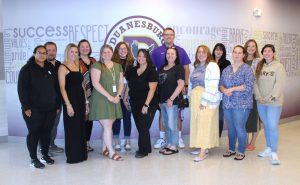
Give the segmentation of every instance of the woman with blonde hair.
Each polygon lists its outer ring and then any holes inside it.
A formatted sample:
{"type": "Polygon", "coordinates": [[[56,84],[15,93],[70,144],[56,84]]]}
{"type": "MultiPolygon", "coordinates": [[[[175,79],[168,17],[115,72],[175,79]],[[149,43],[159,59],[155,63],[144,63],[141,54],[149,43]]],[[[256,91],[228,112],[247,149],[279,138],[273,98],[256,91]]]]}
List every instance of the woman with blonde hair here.
{"type": "MultiPolygon", "coordinates": [[[[259,121],[257,107],[256,101],[254,101],[253,101],[253,109],[251,109],[246,125],[246,130],[248,134],[248,140],[249,140],[249,134],[252,133],[252,137],[250,142],[248,141],[248,145],[246,147],[247,150],[251,151],[255,149],[255,142],[258,135],[259,127],[259,121]]],[[[252,68],[253,72],[254,74],[258,63],[260,60],[260,56],[258,51],[258,47],[257,43],[254,39],[250,39],[245,43],[244,47],[246,51],[244,58],[245,63],[249,65],[252,68]]],[[[254,98],[254,94],[252,99],[256,100],[254,98]]]]}
{"type": "Polygon", "coordinates": [[[220,74],[219,66],[212,59],[211,53],[208,47],[204,45],[199,45],[196,51],[194,66],[195,68],[191,75],[190,80],[192,85],[191,100],[191,106],[190,113],[191,111],[190,122],[191,123],[190,130],[190,147],[200,148],[200,154],[193,160],[196,162],[202,161],[206,158],[208,153],[208,149],[219,146],[219,130],[218,126],[219,116],[219,111],[218,107],[221,99],[221,94],[218,89],[219,86],[220,74]]]}
{"type": "Polygon", "coordinates": [[[67,159],[67,163],[76,163],[81,162],[87,159],[86,141],[85,126],[85,116],[88,112],[88,107],[83,86],[82,87],[83,76],[80,71],[78,56],[78,46],[72,43],[67,45],[64,54],[64,60],[62,65],[60,65],[58,73],[59,82],[61,94],[64,101],[63,110],[64,125],[65,133],[65,150],[67,159]]]}
{"type": "Polygon", "coordinates": [[[103,140],[102,150],[102,154],[116,161],[121,161],[124,159],[116,153],[113,147],[112,142],[112,127],[114,120],[122,118],[122,112],[121,108],[120,103],[121,94],[123,90],[123,71],[121,65],[112,61],[113,50],[110,45],[102,45],[100,52],[100,61],[95,63],[91,67],[91,77],[92,83],[94,88],[90,100],[90,106],[91,110],[89,116],[89,120],[98,120],[103,127],[102,142],[103,140]]]}

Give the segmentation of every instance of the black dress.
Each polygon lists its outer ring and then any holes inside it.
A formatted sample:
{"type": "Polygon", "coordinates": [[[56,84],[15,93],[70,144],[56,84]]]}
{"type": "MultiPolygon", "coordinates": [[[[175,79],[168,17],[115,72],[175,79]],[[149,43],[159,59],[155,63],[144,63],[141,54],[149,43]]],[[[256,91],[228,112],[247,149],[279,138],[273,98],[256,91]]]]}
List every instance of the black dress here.
{"type": "Polygon", "coordinates": [[[84,92],[82,86],[83,76],[80,71],[72,71],[66,66],[65,66],[70,72],[66,75],[65,80],[65,88],[70,102],[73,108],[75,113],[73,117],[68,117],[67,110],[65,104],[63,107],[63,112],[65,136],[65,150],[67,159],[67,163],[76,163],[81,162],[87,159],[87,152],[85,122],[85,99],[84,92]]]}

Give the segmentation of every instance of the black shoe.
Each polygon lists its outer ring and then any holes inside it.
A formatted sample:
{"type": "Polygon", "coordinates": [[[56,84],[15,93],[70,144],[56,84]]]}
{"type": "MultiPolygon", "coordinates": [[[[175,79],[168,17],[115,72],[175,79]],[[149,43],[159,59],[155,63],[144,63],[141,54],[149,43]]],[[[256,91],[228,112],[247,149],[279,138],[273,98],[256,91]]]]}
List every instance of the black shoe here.
{"type": "Polygon", "coordinates": [[[54,160],[50,158],[50,157],[45,155],[45,157],[44,155],[41,159],[40,158],[41,162],[46,163],[50,165],[54,164],[54,160]]]}
{"type": "Polygon", "coordinates": [[[137,152],[135,155],[136,158],[143,158],[149,155],[147,154],[145,154],[137,152]]]}
{"type": "Polygon", "coordinates": [[[38,159],[32,159],[31,162],[30,166],[36,168],[41,169],[45,168],[45,165],[41,163],[38,159]]]}

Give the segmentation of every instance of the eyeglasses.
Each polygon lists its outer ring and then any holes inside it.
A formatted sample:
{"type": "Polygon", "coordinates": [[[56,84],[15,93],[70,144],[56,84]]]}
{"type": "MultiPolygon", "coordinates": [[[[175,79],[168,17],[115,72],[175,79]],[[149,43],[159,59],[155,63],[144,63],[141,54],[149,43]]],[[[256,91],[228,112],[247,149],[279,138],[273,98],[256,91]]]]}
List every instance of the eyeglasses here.
{"type": "Polygon", "coordinates": [[[120,48],[117,50],[122,51],[127,51],[127,48],[120,48]]]}
{"type": "Polygon", "coordinates": [[[162,34],[165,36],[174,36],[174,34],[162,34]]]}
{"type": "Polygon", "coordinates": [[[41,52],[37,51],[36,53],[39,55],[47,55],[47,52],[41,52]]]}

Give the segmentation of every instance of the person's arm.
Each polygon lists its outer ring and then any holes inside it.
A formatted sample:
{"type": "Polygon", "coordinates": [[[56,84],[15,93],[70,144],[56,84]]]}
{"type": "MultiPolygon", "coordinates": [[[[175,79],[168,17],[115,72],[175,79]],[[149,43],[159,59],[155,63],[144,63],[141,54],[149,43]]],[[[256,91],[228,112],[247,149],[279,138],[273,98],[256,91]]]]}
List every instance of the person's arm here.
{"type": "Polygon", "coordinates": [[[66,76],[68,72],[65,66],[61,65],[60,66],[58,72],[58,77],[60,90],[61,94],[66,106],[67,110],[67,112],[68,116],[73,117],[75,113],[71,103],[66,92],[65,85],[65,76],[66,76]]]}
{"type": "Polygon", "coordinates": [[[190,73],[189,64],[183,66],[184,68],[185,78],[184,83],[185,81],[184,88],[182,89],[182,93],[183,95],[187,94],[188,87],[189,81],[189,77],[190,73]]]}
{"type": "Polygon", "coordinates": [[[120,101],[120,97],[122,94],[124,86],[124,81],[123,72],[120,72],[119,82],[117,94],[114,98],[115,98],[115,103],[118,103],[120,101]]]}
{"type": "Polygon", "coordinates": [[[178,79],[177,82],[177,86],[175,90],[171,96],[167,101],[168,108],[169,106],[170,108],[173,104],[174,99],[181,93],[182,89],[184,86],[184,80],[180,79],[178,79]]]}
{"type": "Polygon", "coordinates": [[[251,92],[252,95],[253,93],[253,87],[254,77],[252,69],[250,67],[248,68],[244,68],[244,69],[243,73],[245,74],[244,77],[244,84],[237,86],[232,87],[228,89],[231,92],[238,91],[243,92],[241,91],[251,92]]]}
{"type": "Polygon", "coordinates": [[[123,102],[127,110],[128,110],[129,101],[127,100],[128,98],[129,88],[128,83],[125,88],[123,100],[123,102]]]}
{"type": "Polygon", "coordinates": [[[281,63],[277,70],[275,73],[275,83],[273,88],[271,92],[263,99],[267,101],[268,102],[273,102],[277,100],[282,93],[284,84],[285,84],[286,78],[286,72],[284,67],[281,63]]]}
{"type": "Polygon", "coordinates": [[[101,71],[100,70],[96,68],[92,68],[91,71],[91,76],[92,84],[95,89],[96,90],[104,96],[111,102],[114,103],[115,99],[115,98],[108,93],[99,82],[100,82],[101,71]]]}
{"type": "Polygon", "coordinates": [[[212,104],[218,104],[218,103],[220,100],[220,93],[218,87],[219,87],[220,75],[220,70],[217,64],[213,62],[211,62],[207,67],[205,73],[205,88],[201,98],[201,102],[202,108],[212,104]]]}
{"type": "Polygon", "coordinates": [[[30,117],[31,115],[30,95],[30,76],[28,66],[26,66],[22,68],[19,74],[18,81],[18,93],[20,102],[23,110],[27,117],[30,117]]]}
{"type": "Polygon", "coordinates": [[[142,113],[144,114],[148,114],[147,113],[149,106],[150,103],[154,96],[157,86],[158,82],[151,82],[147,83],[149,84],[149,89],[146,100],[142,109],[142,113]]]}

